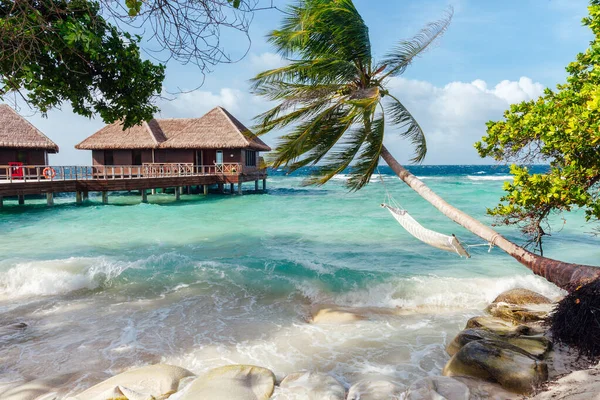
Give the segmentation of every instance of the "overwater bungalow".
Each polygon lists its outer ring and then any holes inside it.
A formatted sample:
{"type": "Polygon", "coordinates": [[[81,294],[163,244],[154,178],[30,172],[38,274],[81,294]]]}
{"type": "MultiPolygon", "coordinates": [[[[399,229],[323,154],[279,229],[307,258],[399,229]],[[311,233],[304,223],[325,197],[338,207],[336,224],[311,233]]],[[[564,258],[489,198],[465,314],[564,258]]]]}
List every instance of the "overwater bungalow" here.
{"type": "Polygon", "coordinates": [[[215,168],[224,168],[225,172],[242,174],[253,173],[259,169],[259,152],[272,150],[223,107],[216,107],[200,118],[155,119],[122,131],[121,123],[114,123],[105,127],[75,146],[78,149],[92,150],[92,162],[94,166],[133,166],[171,164],[186,164],[198,167],[215,168]]]}
{"type": "Polygon", "coordinates": [[[5,104],[0,104],[0,166],[13,166],[14,177],[24,170],[19,166],[25,166],[29,165],[42,166],[48,165],[48,154],[58,153],[59,147],[39,130],[19,114],[11,107],[5,104]]]}
{"type": "Polygon", "coordinates": [[[9,160],[0,163],[0,208],[4,197],[19,196],[19,203],[24,204],[24,195],[46,194],[48,205],[52,205],[54,192],[75,192],[77,204],[85,200],[89,192],[102,192],[102,203],[108,203],[108,192],[140,190],[143,202],[147,202],[147,190],[172,188],[177,200],[182,193],[202,192],[208,194],[209,186],[216,185],[220,192],[224,192],[227,184],[232,195],[237,183],[237,193],[242,194],[242,183],[254,181],[254,190],[259,191],[259,181],[262,180],[262,191],[266,190],[267,169],[260,163],[260,152],[271,149],[224,108],[217,107],[200,118],[154,119],[123,131],[121,123],[114,123],[103,128],[77,145],[77,149],[92,150],[92,166],[47,166],[45,158],[48,152],[58,152],[58,147],[10,109],[1,108],[0,123],[7,121],[0,128],[0,152],[4,143],[13,150],[18,142],[24,150],[45,150],[41,160],[38,153],[14,154],[10,157],[37,164],[31,167],[23,166],[18,170],[5,165],[9,160]]]}

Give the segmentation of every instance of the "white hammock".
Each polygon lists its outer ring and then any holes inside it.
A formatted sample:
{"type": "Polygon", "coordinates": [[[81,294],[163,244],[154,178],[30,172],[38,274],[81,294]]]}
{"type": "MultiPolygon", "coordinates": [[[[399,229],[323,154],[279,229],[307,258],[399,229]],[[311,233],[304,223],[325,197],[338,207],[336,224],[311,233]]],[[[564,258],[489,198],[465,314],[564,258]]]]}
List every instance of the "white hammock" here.
{"type": "Polygon", "coordinates": [[[454,235],[449,236],[430,230],[424,227],[411,217],[407,211],[399,208],[390,206],[386,204],[382,204],[381,206],[387,209],[394,217],[404,229],[408,231],[411,235],[425,243],[442,250],[456,253],[463,257],[470,258],[469,254],[454,235]]]}

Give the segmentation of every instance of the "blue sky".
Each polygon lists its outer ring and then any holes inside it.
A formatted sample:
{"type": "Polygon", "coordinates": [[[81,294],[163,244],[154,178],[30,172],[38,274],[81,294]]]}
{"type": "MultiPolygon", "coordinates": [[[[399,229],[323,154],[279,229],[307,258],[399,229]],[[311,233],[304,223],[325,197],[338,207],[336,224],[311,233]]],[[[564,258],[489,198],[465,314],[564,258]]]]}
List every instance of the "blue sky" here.
{"type": "MultiPolygon", "coordinates": [[[[564,67],[575,58],[577,53],[586,49],[591,38],[589,30],[581,25],[581,20],[587,13],[587,0],[354,0],[369,27],[375,57],[382,57],[400,39],[412,37],[426,22],[438,19],[450,4],[455,12],[452,24],[442,39],[410,67],[403,76],[390,83],[393,93],[400,97],[424,128],[428,139],[429,153],[423,164],[491,164],[492,160],[481,160],[472,146],[485,132],[485,121],[499,119],[510,103],[537,97],[545,87],[553,87],[565,79],[564,67]]],[[[282,14],[271,10],[258,12],[251,28],[251,47],[248,56],[238,63],[216,66],[213,72],[205,76],[204,85],[194,92],[180,94],[170,101],[160,100],[161,117],[197,117],[218,105],[225,107],[247,125],[252,125],[252,117],[270,106],[262,100],[254,97],[248,92],[248,79],[262,70],[280,65],[281,61],[264,39],[268,31],[277,27],[282,14]]],[[[91,156],[88,152],[76,150],[72,147],[104,125],[102,121],[75,116],[66,105],[62,110],[50,112],[47,119],[22,109],[22,113],[60,146],[61,152],[50,159],[52,164],[90,164],[91,156]]],[[[203,78],[193,65],[182,66],[171,62],[168,66],[164,90],[169,92],[196,88],[203,78]]],[[[410,146],[388,129],[385,142],[401,162],[407,162],[411,155],[410,146]]],[[[247,44],[241,36],[225,33],[224,42],[232,56],[244,51],[247,44]]],[[[269,144],[276,144],[276,133],[265,137],[269,144]]],[[[281,0],[275,0],[276,4],[286,4],[281,0]]]]}

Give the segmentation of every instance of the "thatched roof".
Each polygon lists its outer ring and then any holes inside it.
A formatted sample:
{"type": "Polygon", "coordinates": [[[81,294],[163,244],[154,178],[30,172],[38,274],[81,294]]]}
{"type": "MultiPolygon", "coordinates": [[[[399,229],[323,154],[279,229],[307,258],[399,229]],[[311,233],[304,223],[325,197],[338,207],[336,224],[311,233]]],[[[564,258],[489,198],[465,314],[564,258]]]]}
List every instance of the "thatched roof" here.
{"type": "Polygon", "coordinates": [[[94,134],[75,146],[78,149],[96,150],[97,149],[145,149],[158,148],[158,145],[166,140],[165,136],[162,132],[156,120],[152,120],[149,122],[143,122],[142,124],[123,130],[122,123],[118,122],[105,126],[94,134]]]}
{"type": "Polygon", "coordinates": [[[39,149],[46,150],[51,153],[57,153],[59,150],[58,146],[40,131],[8,105],[4,104],[0,104],[0,147],[8,148],[31,149],[39,149]]]}
{"type": "Polygon", "coordinates": [[[137,149],[141,148],[152,149],[166,148],[173,149],[212,149],[235,148],[249,148],[261,151],[271,151],[270,147],[257,137],[247,128],[227,111],[223,108],[217,107],[200,118],[155,119],[141,125],[123,131],[120,123],[114,123],[103,128],[76,146],[77,149],[97,150],[104,149],[137,149]]]}

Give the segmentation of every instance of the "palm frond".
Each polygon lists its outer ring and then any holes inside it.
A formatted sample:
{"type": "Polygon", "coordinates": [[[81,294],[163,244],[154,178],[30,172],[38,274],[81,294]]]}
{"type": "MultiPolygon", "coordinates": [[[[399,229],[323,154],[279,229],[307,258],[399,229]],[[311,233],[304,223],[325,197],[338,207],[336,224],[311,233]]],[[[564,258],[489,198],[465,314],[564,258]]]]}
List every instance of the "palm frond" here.
{"type": "Polygon", "coordinates": [[[383,144],[385,129],[385,117],[382,111],[381,116],[373,121],[369,128],[368,134],[365,139],[363,148],[358,156],[356,164],[352,166],[350,176],[346,184],[349,189],[356,192],[369,182],[372,175],[377,168],[381,151],[383,144]]]}
{"type": "Polygon", "coordinates": [[[342,103],[336,103],[318,115],[307,121],[299,124],[292,132],[281,137],[274,153],[270,158],[271,164],[275,167],[284,166],[290,170],[294,169],[294,165],[300,158],[307,158],[316,163],[324,155],[317,150],[323,146],[326,147],[333,146],[341,137],[347,129],[354,121],[353,113],[351,108],[347,107],[342,103]]]}
{"type": "Polygon", "coordinates": [[[437,39],[442,36],[449,26],[453,16],[453,9],[451,6],[446,12],[444,17],[437,21],[428,24],[417,34],[409,40],[402,41],[383,59],[383,64],[388,66],[384,78],[390,76],[396,76],[402,74],[415,58],[421,54],[437,39]]]}
{"type": "Polygon", "coordinates": [[[251,80],[251,89],[255,91],[264,85],[276,82],[282,82],[311,85],[327,85],[344,83],[355,80],[359,73],[354,63],[348,61],[332,58],[323,59],[318,59],[294,61],[287,65],[282,67],[262,72],[251,80]]]}
{"type": "Polygon", "coordinates": [[[262,84],[253,91],[254,94],[264,97],[271,101],[282,100],[289,104],[306,104],[327,98],[333,98],[339,95],[339,91],[343,89],[345,85],[339,84],[317,85],[310,85],[278,81],[262,84]]]}
{"type": "MultiPolygon", "coordinates": [[[[351,130],[345,143],[338,145],[336,149],[327,150],[327,157],[324,165],[319,166],[317,170],[313,172],[312,177],[308,179],[303,183],[306,185],[322,185],[326,183],[337,174],[342,172],[349,167],[364,144],[370,132],[368,123],[366,127],[363,123],[359,128],[351,130]]],[[[321,153],[324,151],[321,148],[321,153]]]]}
{"type": "Polygon", "coordinates": [[[415,155],[411,160],[411,162],[418,163],[422,161],[426,155],[427,151],[427,145],[425,136],[422,129],[416,120],[403,104],[394,96],[387,94],[393,100],[387,106],[388,112],[389,112],[392,124],[398,126],[401,130],[400,135],[410,140],[415,149],[415,155]]]}
{"type": "Polygon", "coordinates": [[[326,107],[331,105],[331,101],[327,99],[313,102],[304,107],[294,109],[286,114],[282,115],[280,114],[284,112],[295,105],[283,102],[270,110],[261,114],[254,119],[257,120],[257,124],[254,129],[254,133],[257,135],[263,135],[275,129],[281,129],[293,123],[309,119],[316,116],[323,111],[326,107]]]}
{"type": "Polygon", "coordinates": [[[367,27],[351,0],[303,0],[289,7],[287,11],[288,15],[279,29],[272,31],[269,35],[269,40],[280,54],[288,58],[298,55],[300,59],[335,58],[348,61],[360,59],[363,65],[369,65],[371,57],[371,47],[367,27]]]}

